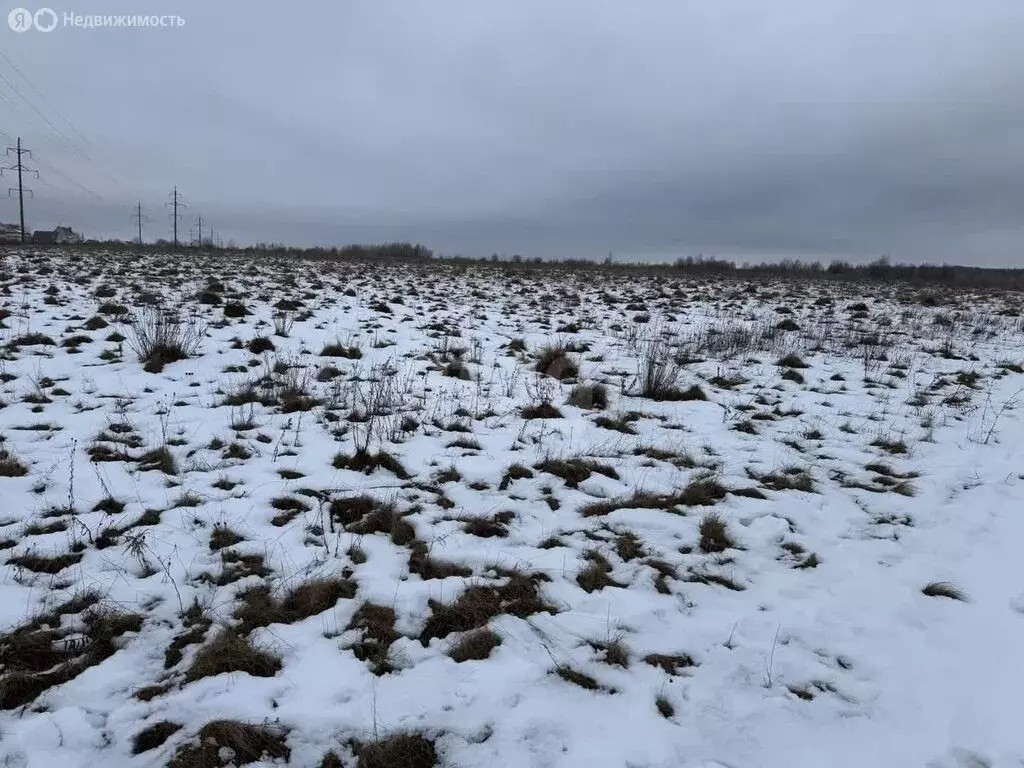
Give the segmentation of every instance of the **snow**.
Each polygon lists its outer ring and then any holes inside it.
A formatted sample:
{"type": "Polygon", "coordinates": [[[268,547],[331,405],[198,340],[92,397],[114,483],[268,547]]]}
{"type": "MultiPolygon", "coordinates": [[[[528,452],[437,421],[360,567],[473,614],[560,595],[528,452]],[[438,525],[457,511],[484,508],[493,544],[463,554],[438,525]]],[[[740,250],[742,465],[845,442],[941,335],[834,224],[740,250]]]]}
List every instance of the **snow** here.
{"type": "MultiPolygon", "coordinates": [[[[39,768],[164,765],[211,720],[229,719],[284,728],[293,765],[316,766],[329,749],[356,766],[352,744],[414,731],[434,740],[440,765],[674,768],[832,766],[1024,766],[1019,700],[1024,689],[1024,576],[1019,549],[1024,537],[1024,423],[1018,408],[1024,375],[1002,365],[1021,362],[1024,331],[1014,294],[941,293],[935,307],[899,286],[720,281],[657,273],[570,273],[477,267],[379,265],[92,253],[10,251],[3,272],[2,448],[26,466],[26,475],[0,478],[0,633],[10,631],[88,589],[99,591],[103,608],[143,615],[141,630],[119,635],[115,653],[25,705],[0,709],[0,765],[39,768]],[[235,620],[239,592],[265,582],[277,596],[314,577],[350,577],[357,595],[306,619],[254,629],[249,640],[282,658],[282,670],[270,678],[235,672],[186,681],[195,652],[235,620]],[[446,654],[462,634],[419,642],[434,605],[454,602],[470,584],[505,584],[496,568],[546,575],[538,593],[557,613],[499,614],[486,623],[502,640],[488,658],[457,663],[446,654]],[[128,343],[105,341],[115,330],[132,340],[131,322],[98,311],[104,301],[142,312],[145,291],[200,323],[204,333],[195,355],[148,374],[128,343]],[[396,506],[436,559],[470,568],[473,575],[424,580],[409,569],[409,549],[381,533],[358,534],[330,524],[328,506],[302,489],[336,500],[365,493],[396,506]],[[682,366],[680,386],[700,385],[708,401],[655,401],[638,395],[635,378],[645,352],[656,341],[702,359],[682,366]],[[765,499],[729,493],[712,505],[655,509],[628,506],[590,518],[577,513],[585,504],[647,492],[670,495],[708,471],[727,489],[760,488],[765,499]],[[580,381],[608,384],[609,409],[589,411],[565,403],[573,384],[535,373],[533,352],[558,341],[582,344],[580,381]],[[387,655],[393,671],[378,675],[351,650],[361,633],[347,627],[364,601],[394,609],[396,638],[387,655]],[[285,414],[277,404],[222,405],[225,396],[257,377],[303,377],[318,406],[285,414]],[[168,445],[178,471],[142,471],[136,461],[93,462],[88,451],[115,424],[140,439],[129,455],[168,445]],[[393,453],[410,476],[334,468],[335,453],[349,454],[369,428],[371,449],[393,453]],[[618,479],[596,472],[575,486],[535,467],[543,460],[585,457],[615,469],[618,479]],[[181,614],[195,601],[214,626],[169,669],[163,652],[187,629],[181,614]],[[270,574],[221,584],[222,552],[261,555],[270,574]],[[576,581],[590,550],[600,551],[618,585],[587,593],[576,581]],[[700,523],[710,511],[722,518],[735,544],[719,554],[700,551],[700,523]],[[27,553],[49,557],[79,550],[82,560],[51,575],[8,562],[27,553]],[[163,745],[133,756],[134,734],[161,720],[183,725],[163,745]],[[252,314],[234,320],[194,297],[214,277],[225,300],[243,302],[252,314]],[[479,537],[463,532],[464,521],[512,511],[507,536],[479,537]],[[709,348],[709,330],[747,329],[753,340],[734,355],[709,348]],[[793,468],[811,477],[813,490],[772,490],[764,476],[793,468]],[[301,302],[287,337],[274,335],[275,303],[286,297],[301,302]],[[696,662],[673,675],[643,660],[648,654],[686,654],[696,662]],[[458,346],[472,379],[443,376],[442,349],[458,346]],[[778,359],[790,351],[805,359],[804,384],[780,378],[778,359]],[[638,412],[633,435],[598,427],[594,417],[638,412]],[[270,502],[283,496],[303,500],[308,508],[280,526],[270,502]],[[519,408],[548,397],[564,417],[524,421],[519,408]],[[155,509],[160,522],[124,530],[109,547],[97,545],[105,527],[124,528],[155,509]],[[216,552],[209,545],[214,525],[228,526],[245,540],[216,552]],[[361,360],[321,357],[322,347],[337,340],[361,348],[361,360]],[[599,646],[618,640],[629,650],[629,666],[611,665],[599,646]],[[645,554],[624,560],[615,538],[633,532],[645,554]],[[922,594],[932,582],[951,582],[966,600],[922,594]],[[596,680],[595,691],[553,673],[562,664],[596,680]],[[254,355],[243,346],[256,337],[269,337],[277,349],[254,355]],[[382,415],[351,422],[376,392],[382,415]],[[46,333],[55,345],[14,344],[27,333],[46,333]],[[92,511],[108,495],[126,503],[121,512],[92,511]],[[29,536],[25,528],[57,521],[66,529],[29,536]],[[675,571],[657,590],[655,557],[675,571]],[[533,471],[498,488],[513,463],[533,471]],[[91,337],[76,354],[61,341],[82,333],[91,337]],[[880,438],[906,444],[905,454],[870,445],[880,438]],[[331,382],[315,378],[326,363],[343,372],[331,382]],[[250,458],[224,457],[233,442],[245,446],[250,458]],[[800,331],[766,332],[789,316],[800,331]],[[134,693],[155,684],[166,690],[145,701],[134,693]],[[110,327],[81,330],[98,312],[110,327]],[[450,447],[458,438],[473,438],[480,449],[450,447]],[[635,450],[653,447],[672,453],[651,459],[635,450]],[[510,354],[507,343],[520,337],[528,352],[510,354]],[[441,482],[434,475],[451,467],[462,477],[441,482]],[[711,383],[715,376],[746,380],[731,387],[711,383]],[[672,704],[670,717],[657,711],[658,696],[672,704]],[[889,464],[891,481],[867,466],[889,464]],[[386,398],[368,378],[388,381],[386,398]],[[251,414],[254,429],[231,429],[251,414]],[[756,435],[734,428],[749,418],[756,435]],[[798,567],[814,552],[817,567],[798,567]],[[553,535],[562,546],[538,547],[553,535]]],[[[12,672],[0,643],[0,699],[12,672]]],[[[70,615],[60,623],[77,633],[83,618],[70,615]]]]}

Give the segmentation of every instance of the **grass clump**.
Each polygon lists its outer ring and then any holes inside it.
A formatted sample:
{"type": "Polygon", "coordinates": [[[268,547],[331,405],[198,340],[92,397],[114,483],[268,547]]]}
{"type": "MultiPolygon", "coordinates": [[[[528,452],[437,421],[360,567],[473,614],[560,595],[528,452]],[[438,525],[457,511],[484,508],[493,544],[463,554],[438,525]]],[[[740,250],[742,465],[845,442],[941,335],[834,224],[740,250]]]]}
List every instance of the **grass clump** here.
{"type": "Polygon", "coordinates": [[[881,437],[871,442],[870,445],[893,455],[902,454],[906,454],[910,451],[907,445],[902,439],[898,440],[894,440],[889,438],[881,437]]]}
{"type": "Polygon", "coordinates": [[[267,352],[274,351],[276,348],[272,340],[268,337],[256,337],[249,341],[247,348],[250,353],[255,354],[259,354],[267,352]]]}
{"type": "Polygon", "coordinates": [[[709,553],[718,553],[735,546],[735,543],[729,534],[724,520],[714,513],[709,513],[702,518],[699,527],[699,545],[702,552],[709,553]]]}
{"type": "Polygon", "coordinates": [[[128,341],[130,347],[144,364],[144,370],[150,373],[160,373],[165,365],[191,357],[198,349],[201,342],[203,331],[196,321],[183,321],[171,312],[150,309],[133,318],[130,325],[131,335],[128,341]]]}
{"type": "Polygon", "coordinates": [[[326,345],[321,349],[320,356],[327,357],[332,357],[348,359],[361,359],[363,355],[361,350],[355,346],[347,346],[339,342],[334,342],[326,345]]]}
{"type": "Polygon", "coordinates": [[[591,691],[598,691],[603,690],[602,685],[595,678],[580,671],[566,664],[560,664],[552,672],[565,681],[591,691]]]}
{"type": "Polygon", "coordinates": [[[567,398],[567,404],[584,409],[594,409],[603,410],[609,406],[608,388],[602,384],[581,384],[574,387],[567,398]]]}
{"type": "Polygon", "coordinates": [[[623,588],[625,585],[615,581],[608,575],[612,570],[611,564],[597,551],[591,550],[583,554],[584,558],[591,563],[577,575],[576,582],[585,592],[590,593],[609,587],[623,588]]]}
{"type": "Polygon", "coordinates": [[[50,575],[56,574],[68,567],[78,564],[83,559],[83,552],[70,552],[62,555],[48,557],[32,553],[23,554],[10,558],[7,562],[8,564],[24,568],[35,573],[50,575]]]}
{"type": "Polygon", "coordinates": [[[143,619],[139,615],[101,609],[83,613],[99,599],[95,593],[83,593],[48,614],[0,636],[0,710],[10,710],[27,704],[52,687],[71,681],[90,668],[99,664],[118,651],[117,639],[127,633],[140,631],[143,619]],[[83,638],[65,641],[72,630],[62,626],[61,616],[80,613],[83,638]]]}
{"type": "Polygon", "coordinates": [[[330,506],[330,512],[332,520],[341,524],[348,532],[360,534],[382,533],[390,536],[393,543],[399,546],[406,546],[416,538],[416,531],[414,526],[400,514],[393,504],[380,501],[366,494],[333,500],[330,506]]]}
{"type": "Polygon", "coordinates": [[[922,588],[922,593],[927,596],[938,597],[943,597],[964,602],[967,602],[967,596],[959,587],[949,582],[931,582],[922,588]]]}
{"type": "Polygon", "coordinates": [[[616,470],[612,467],[592,460],[579,458],[570,459],[548,459],[535,465],[536,469],[556,476],[564,480],[568,488],[575,488],[594,473],[618,480],[619,476],[616,470]]]}
{"type": "Polygon", "coordinates": [[[337,469],[347,469],[364,473],[368,475],[378,469],[383,469],[390,472],[400,479],[409,479],[410,475],[395,456],[383,450],[372,452],[365,450],[359,450],[352,456],[340,453],[335,455],[332,461],[332,466],[337,469]]]}
{"type": "Polygon", "coordinates": [[[256,677],[273,677],[283,667],[279,657],[254,646],[248,638],[229,630],[224,630],[212,641],[197,652],[192,665],[186,673],[185,680],[191,682],[225,673],[244,672],[256,677]]]}
{"type": "Polygon", "coordinates": [[[520,412],[523,419],[528,420],[562,418],[562,413],[554,405],[549,402],[542,402],[542,403],[522,407],[520,412]]]}
{"type": "Polygon", "coordinates": [[[488,658],[494,649],[501,645],[501,637],[491,629],[484,628],[468,633],[450,648],[448,654],[457,664],[472,660],[482,660],[488,658]]]}
{"type": "Polygon", "coordinates": [[[671,498],[671,505],[676,506],[711,506],[725,498],[728,491],[716,477],[706,473],[697,473],[683,489],[671,498]]]}
{"type": "Polygon", "coordinates": [[[789,467],[780,471],[762,475],[757,478],[765,488],[775,491],[796,490],[810,493],[814,491],[814,482],[810,474],[797,467],[789,467]]]}
{"type": "Polygon", "coordinates": [[[169,737],[181,729],[182,725],[168,721],[160,721],[139,731],[133,738],[132,754],[140,754],[157,748],[165,743],[169,737]]]}
{"type": "Polygon", "coordinates": [[[559,380],[575,379],[579,374],[579,366],[569,355],[568,347],[562,346],[548,346],[541,349],[538,354],[535,365],[535,370],[559,380]]]}
{"type": "Polygon", "coordinates": [[[463,522],[463,532],[482,538],[507,537],[509,532],[507,526],[515,517],[515,513],[508,511],[498,513],[491,517],[472,517],[463,522]]]}
{"type": "Polygon", "coordinates": [[[346,629],[361,632],[361,639],[349,647],[360,661],[369,662],[372,672],[377,675],[387,674],[393,670],[388,658],[391,645],[398,637],[395,627],[396,613],[391,607],[366,602],[357,610],[346,629]]]}
{"type": "Polygon", "coordinates": [[[695,666],[696,664],[693,658],[687,654],[663,654],[653,653],[645,656],[642,660],[649,665],[661,668],[667,674],[674,676],[680,675],[680,670],[695,666]]]}
{"type": "Polygon", "coordinates": [[[809,368],[809,365],[802,360],[798,355],[791,353],[777,360],[776,366],[794,369],[804,369],[809,368]]]}
{"type": "Polygon", "coordinates": [[[245,591],[239,596],[243,604],[235,611],[235,617],[240,620],[240,630],[246,634],[258,627],[264,627],[273,624],[291,624],[322,613],[334,607],[339,600],[355,598],[356,584],[352,580],[333,578],[318,578],[301,583],[290,591],[280,600],[274,597],[264,584],[245,591]]]}
{"type": "Polygon", "coordinates": [[[465,566],[433,558],[429,553],[428,545],[420,540],[414,540],[409,543],[410,553],[408,563],[410,572],[419,575],[423,580],[442,579],[452,577],[466,577],[472,574],[472,570],[465,566]]]}
{"type": "Polygon", "coordinates": [[[265,760],[289,760],[291,752],[286,742],[286,733],[281,729],[269,726],[257,726],[229,720],[210,721],[200,729],[195,743],[183,745],[176,752],[166,768],[226,768],[230,766],[239,766],[265,760]]]}
{"type": "Polygon", "coordinates": [[[499,490],[503,491],[508,488],[512,481],[520,479],[530,479],[534,477],[533,471],[519,464],[511,464],[505,472],[499,485],[499,490]]]}
{"type": "Polygon", "coordinates": [[[513,572],[503,586],[474,585],[468,588],[454,603],[444,604],[430,600],[432,614],[421,633],[420,640],[426,646],[432,638],[443,638],[455,632],[465,632],[483,627],[494,617],[503,614],[508,614],[523,618],[539,613],[557,613],[557,609],[544,602],[539,592],[539,583],[548,578],[537,574],[529,575],[513,572]]]}
{"type": "Polygon", "coordinates": [[[658,695],[655,700],[655,704],[658,711],[664,718],[669,719],[674,715],[675,709],[671,702],[663,695],[658,695]]]}
{"type": "Polygon", "coordinates": [[[355,745],[354,750],[357,756],[357,768],[434,768],[437,764],[437,756],[434,743],[420,734],[394,734],[387,738],[369,743],[355,745]]]}
{"type": "Polygon", "coordinates": [[[7,450],[0,448],[0,477],[20,477],[25,476],[28,472],[28,467],[15,456],[7,450]]]}

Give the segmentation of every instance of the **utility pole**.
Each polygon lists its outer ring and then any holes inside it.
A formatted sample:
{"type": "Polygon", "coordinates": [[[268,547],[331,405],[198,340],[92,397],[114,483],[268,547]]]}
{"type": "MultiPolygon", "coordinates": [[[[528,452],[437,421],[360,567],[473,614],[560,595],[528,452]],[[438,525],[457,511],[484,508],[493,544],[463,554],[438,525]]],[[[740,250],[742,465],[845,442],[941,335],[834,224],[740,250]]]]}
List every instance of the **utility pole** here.
{"type": "Polygon", "coordinates": [[[174,247],[177,249],[179,245],[178,228],[178,224],[180,217],[179,208],[187,208],[187,205],[181,202],[181,197],[176,184],[171,195],[172,200],[167,204],[173,207],[173,211],[172,215],[173,221],[173,231],[174,247]]]}
{"type": "MultiPolygon", "coordinates": [[[[24,193],[28,192],[30,196],[35,197],[32,189],[25,189],[23,185],[23,173],[34,173],[39,179],[39,171],[25,167],[22,161],[22,156],[27,155],[31,158],[31,151],[22,148],[21,137],[19,136],[15,147],[7,147],[7,156],[15,155],[16,163],[12,166],[0,168],[0,174],[4,170],[16,170],[18,175],[18,184],[17,188],[19,201],[20,229],[20,238],[23,245],[26,241],[26,235],[24,209],[24,193]]],[[[9,188],[8,192],[9,196],[13,193],[14,188],[9,188]]]]}
{"type": "Polygon", "coordinates": [[[138,242],[141,246],[143,243],[143,222],[148,221],[148,217],[143,212],[141,202],[137,202],[133,216],[135,219],[137,224],[138,238],[138,242]]]}
{"type": "Polygon", "coordinates": [[[201,248],[202,246],[202,219],[201,214],[198,218],[198,247],[201,248]]]}

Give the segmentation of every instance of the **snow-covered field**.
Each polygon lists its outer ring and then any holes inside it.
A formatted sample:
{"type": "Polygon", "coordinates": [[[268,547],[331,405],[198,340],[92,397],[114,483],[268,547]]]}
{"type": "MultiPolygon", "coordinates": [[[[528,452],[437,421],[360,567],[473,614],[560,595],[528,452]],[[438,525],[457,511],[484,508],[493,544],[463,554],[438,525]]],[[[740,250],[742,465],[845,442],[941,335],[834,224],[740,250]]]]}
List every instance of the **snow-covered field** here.
{"type": "Polygon", "coordinates": [[[676,275],[330,263],[47,252],[9,254],[2,266],[0,401],[0,765],[31,768],[226,765],[672,768],[1024,766],[1024,332],[1020,296],[869,286],[703,279],[676,275]],[[137,352],[153,334],[184,341],[188,359],[142,362],[137,352]]]}

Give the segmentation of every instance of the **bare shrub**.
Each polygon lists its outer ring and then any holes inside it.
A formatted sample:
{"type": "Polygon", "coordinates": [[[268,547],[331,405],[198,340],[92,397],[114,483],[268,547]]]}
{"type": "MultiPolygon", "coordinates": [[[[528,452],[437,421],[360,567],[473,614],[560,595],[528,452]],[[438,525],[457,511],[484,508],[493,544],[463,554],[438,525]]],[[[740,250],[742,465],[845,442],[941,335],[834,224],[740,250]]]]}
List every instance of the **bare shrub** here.
{"type": "Polygon", "coordinates": [[[655,343],[647,346],[641,359],[638,376],[640,396],[657,401],[707,400],[707,396],[699,386],[694,385],[684,390],[679,387],[679,381],[682,375],[683,368],[669,353],[668,349],[660,344],[655,343]]]}
{"type": "Polygon", "coordinates": [[[128,340],[129,345],[144,365],[144,370],[151,373],[160,373],[166,364],[189,358],[197,351],[205,332],[197,318],[182,319],[177,315],[167,310],[148,308],[132,318],[130,325],[131,335],[128,340]]]}

